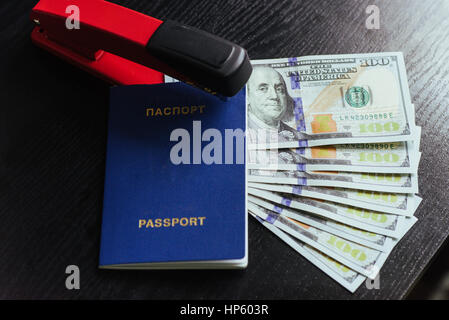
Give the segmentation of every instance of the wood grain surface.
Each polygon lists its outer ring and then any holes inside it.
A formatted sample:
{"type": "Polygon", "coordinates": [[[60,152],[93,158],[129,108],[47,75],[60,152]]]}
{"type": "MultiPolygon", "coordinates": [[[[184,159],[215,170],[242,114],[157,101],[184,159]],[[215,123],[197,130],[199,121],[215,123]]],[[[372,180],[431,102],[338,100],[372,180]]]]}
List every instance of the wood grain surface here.
{"type": "Polygon", "coordinates": [[[161,19],[173,19],[222,36],[245,47],[252,59],[286,57],[315,54],[354,53],[386,51],[404,51],[412,99],[416,106],[417,124],[422,126],[422,156],[419,171],[420,194],[424,199],[416,214],[420,220],[391,254],[380,274],[380,290],[369,290],[364,285],[354,294],[349,293],[251,218],[249,225],[249,267],[243,271],[106,271],[97,269],[101,220],[109,88],[106,84],[33,46],[29,37],[33,26],[29,19],[29,12],[37,1],[1,1],[0,9],[0,298],[67,299],[383,299],[402,299],[449,235],[449,205],[447,197],[449,184],[449,116],[448,107],[449,63],[449,2],[442,0],[398,0],[388,1],[362,0],[318,1],[268,0],[194,1],[190,0],[148,1],[143,0],[113,1],[161,19]],[[81,273],[81,289],[69,291],[65,287],[65,267],[72,264],[79,266],[81,273]],[[366,7],[371,4],[379,6],[381,23],[379,31],[365,28],[366,7]]]}

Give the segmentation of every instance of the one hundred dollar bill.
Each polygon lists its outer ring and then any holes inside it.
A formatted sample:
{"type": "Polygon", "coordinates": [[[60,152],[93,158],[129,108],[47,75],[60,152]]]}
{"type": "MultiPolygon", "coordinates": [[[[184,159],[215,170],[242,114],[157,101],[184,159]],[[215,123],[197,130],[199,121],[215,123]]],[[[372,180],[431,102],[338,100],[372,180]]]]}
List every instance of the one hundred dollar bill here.
{"type": "Polygon", "coordinates": [[[413,173],[417,173],[418,163],[415,157],[411,155],[419,150],[414,147],[414,141],[407,141],[403,142],[374,143],[334,145],[289,149],[248,150],[248,169],[281,170],[316,171],[343,171],[373,173],[395,173],[400,174],[413,173]]]}
{"type": "Polygon", "coordinates": [[[329,256],[359,273],[372,279],[376,277],[387,257],[388,253],[366,247],[353,242],[349,241],[313,227],[296,221],[282,214],[267,210],[261,210],[252,206],[250,210],[261,218],[293,236],[329,256]]]}
{"type": "Polygon", "coordinates": [[[413,112],[402,53],[380,53],[310,56],[267,60],[253,60],[253,73],[247,84],[248,135],[248,144],[250,148],[294,148],[353,143],[373,143],[406,141],[413,140],[414,118],[410,116],[413,112]]]}
{"type": "MultiPolygon", "coordinates": [[[[384,252],[390,252],[399,240],[387,236],[361,230],[357,228],[334,221],[330,219],[326,219],[322,217],[297,210],[294,217],[290,216],[289,217],[301,223],[314,227],[345,239],[365,246],[374,249],[384,252]]],[[[255,202],[249,201],[247,206],[249,211],[256,209],[268,213],[271,211],[257,204],[257,199],[251,198],[255,202]]]]}
{"type": "Polygon", "coordinates": [[[280,212],[295,219],[297,210],[304,211],[354,227],[363,230],[378,234],[380,234],[394,238],[400,238],[406,221],[406,217],[396,215],[377,212],[360,208],[347,206],[326,201],[320,201],[312,199],[283,194],[256,189],[248,188],[248,200],[272,211],[280,212]]]}
{"type": "Polygon", "coordinates": [[[344,265],[306,244],[289,235],[280,229],[260,218],[255,213],[249,212],[255,218],[265,227],[272,232],[297,252],[330,277],[352,293],[354,293],[357,289],[367,278],[363,276],[344,265]]]}
{"type": "Polygon", "coordinates": [[[375,211],[407,216],[413,216],[419,202],[415,201],[420,198],[412,194],[399,193],[376,192],[363,190],[339,188],[327,187],[318,187],[300,186],[260,183],[253,183],[249,182],[248,187],[271,191],[298,195],[305,197],[325,200],[375,211]]]}
{"type": "MultiPolygon", "coordinates": [[[[249,204],[248,209],[266,221],[313,247],[352,269],[372,279],[376,277],[392,249],[385,253],[342,238],[330,233],[297,221],[287,216],[282,212],[271,211],[249,204]]],[[[408,231],[417,219],[413,217],[406,219],[401,232],[401,237],[408,231]]]]}
{"type": "Polygon", "coordinates": [[[417,174],[396,174],[374,173],[344,172],[306,172],[294,170],[284,171],[253,169],[249,169],[248,176],[248,182],[265,183],[286,185],[309,186],[334,187],[374,191],[378,192],[401,193],[418,193],[418,185],[417,174]]]}
{"type": "MultiPolygon", "coordinates": [[[[248,212],[259,221],[263,225],[296,251],[324,272],[329,276],[351,292],[354,292],[366,278],[343,264],[333,259],[329,256],[309,245],[301,241],[296,237],[291,236],[273,224],[273,219],[269,219],[268,221],[264,220],[251,211],[248,212]]],[[[415,217],[407,218],[407,225],[403,232],[404,234],[410,230],[417,220],[415,217]]]]}

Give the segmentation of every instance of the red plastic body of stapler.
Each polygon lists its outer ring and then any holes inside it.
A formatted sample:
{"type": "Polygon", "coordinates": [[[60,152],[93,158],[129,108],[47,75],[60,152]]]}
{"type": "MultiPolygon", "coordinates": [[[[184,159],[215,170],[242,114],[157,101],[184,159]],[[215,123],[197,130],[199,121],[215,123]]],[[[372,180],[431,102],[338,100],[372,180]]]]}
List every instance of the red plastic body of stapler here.
{"type": "Polygon", "coordinates": [[[35,44],[113,84],[150,84],[163,82],[163,73],[211,92],[215,92],[227,96],[232,96],[242,89],[251,74],[252,67],[245,49],[231,42],[203,31],[169,20],[163,21],[103,0],[41,0],[31,11],[31,19],[36,25],[32,33],[32,39],[35,44]],[[77,22],[79,27],[67,23],[71,20],[77,22]]]}
{"type": "Polygon", "coordinates": [[[148,61],[149,58],[145,51],[145,47],[149,39],[162,22],[162,21],[105,1],[95,0],[42,0],[32,9],[31,18],[37,25],[32,32],[31,38],[36,45],[45,49],[65,60],[113,84],[151,84],[163,82],[163,74],[144,65],[157,63],[148,61]],[[79,30],[66,28],[66,21],[72,12],[66,9],[75,4],[79,9],[79,18],[80,26],[79,30]]]}

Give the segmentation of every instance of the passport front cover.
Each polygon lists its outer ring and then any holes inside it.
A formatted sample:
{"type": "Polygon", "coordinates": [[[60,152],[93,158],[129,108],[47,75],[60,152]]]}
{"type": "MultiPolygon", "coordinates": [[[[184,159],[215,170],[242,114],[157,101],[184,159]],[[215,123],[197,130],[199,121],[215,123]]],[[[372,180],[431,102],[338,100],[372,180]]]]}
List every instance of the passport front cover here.
{"type": "Polygon", "coordinates": [[[108,131],[100,255],[100,268],[196,268],[245,267],[247,262],[246,179],[244,133],[246,128],[245,89],[233,97],[224,100],[182,83],[111,87],[108,131]]]}

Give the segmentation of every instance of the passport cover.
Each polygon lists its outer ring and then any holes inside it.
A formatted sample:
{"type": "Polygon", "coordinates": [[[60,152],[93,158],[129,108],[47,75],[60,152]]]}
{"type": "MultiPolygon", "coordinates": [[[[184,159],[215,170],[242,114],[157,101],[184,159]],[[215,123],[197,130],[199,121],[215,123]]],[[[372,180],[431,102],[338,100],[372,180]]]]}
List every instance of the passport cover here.
{"type": "Polygon", "coordinates": [[[240,91],[236,96],[224,100],[182,83],[111,87],[108,132],[99,268],[120,268],[120,266],[132,268],[151,268],[151,263],[167,269],[171,263],[181,268],[183,262],[195,268],[206,267],[210,263],[226,261],[246,267],[247,253],[246,176],[245,164],[237,164],[237,142],[233,141],[233,164],[225,164],[225,129],[246,129],[245,90],[240,91]],[[211,143],[194,134],[194,120],[197,127],[200,120],[202,136],[207,129],[214,128],[221,132],[222,141],[213,141],[222,145],[222,164],[206,164],[201,156],[198,164],[191,164],[194,160],[195,143],[203,148],[211,143]],[[173,130],[183,128],[190,133],[190,164],[173,164],[170,153],[179,140],[170,141],[173,130]]]}

